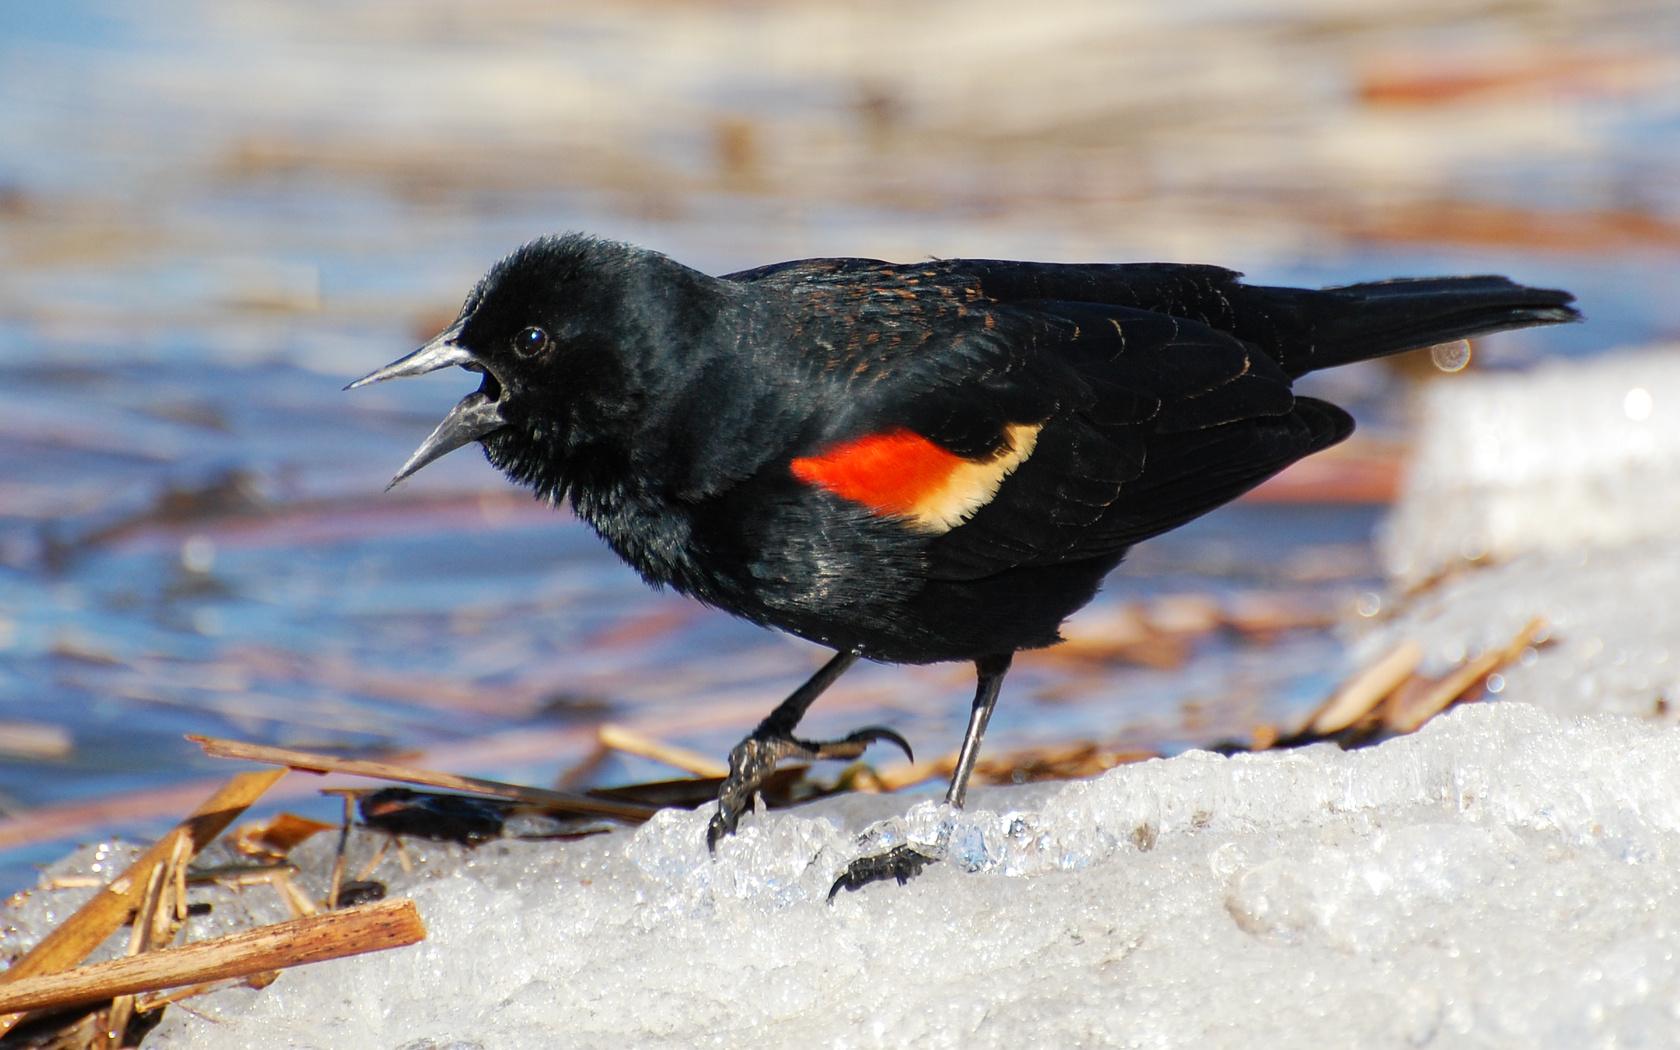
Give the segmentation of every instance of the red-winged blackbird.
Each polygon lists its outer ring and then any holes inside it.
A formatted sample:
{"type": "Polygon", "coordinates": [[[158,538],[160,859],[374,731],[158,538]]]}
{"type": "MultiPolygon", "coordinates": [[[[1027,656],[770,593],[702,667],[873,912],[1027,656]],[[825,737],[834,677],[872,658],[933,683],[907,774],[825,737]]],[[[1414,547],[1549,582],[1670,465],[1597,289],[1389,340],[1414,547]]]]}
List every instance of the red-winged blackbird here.
{"type": "MultiPolygon", "coordinates": [[[[1291,393],[1292,380],[1308,372],[1490,332],[1579,319],[1566,292],[1527,288],[1495,276],[1392,280],[1318,290],[1249,286],[1221,267],[1176,264],[1078,265],[948,259],[906,266],[865,259],[805,259],[713,278],[638,247],[573,235],[534,240],[497,264],[471,293],[454,323],[423,347],[351,386],[458,366],[484,375],[397,473],[394,484],[450,450],[478,440],[495,466],[556,504],[564,499],[647,581],[838,651],[735,748],[707,842],[731,833],[757,785],[781,757],[855,757],[877,739],[909,746],[881,726],[823,743],[795,738],[796,723],[819,694],[859,658],[888,662],[974,661],[979,685],[947,800],[960,807],[986,724],[1015,650],[1054,645],[1062,620],[1085,604],[1130,547],[1228,502],[1300,458],[1345,439],[1354,423],[1338,406],[1291,393]]],[[[853,863],[834,888],[913,874],[932,858],[907,846],[853,863]]]]}

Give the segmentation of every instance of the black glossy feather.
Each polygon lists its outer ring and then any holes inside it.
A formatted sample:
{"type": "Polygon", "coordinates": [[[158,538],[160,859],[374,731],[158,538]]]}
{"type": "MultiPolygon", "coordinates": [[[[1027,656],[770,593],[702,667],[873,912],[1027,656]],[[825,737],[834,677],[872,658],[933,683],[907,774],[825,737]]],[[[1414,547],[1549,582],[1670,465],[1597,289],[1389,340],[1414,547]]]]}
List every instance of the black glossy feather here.
{"type": "MultiPolygon", "coordinates": [[[[1015,650],[1055,644],[1063,619],[1089,601],[1132,546],[1229,502],[1299,459],[1346,438],[1354,422],[1341,408],[1293,393],[1292,380],[1309,371],[1502,329],[1575,320],[1570,297],[1489,276],[1377,282],[1318,291],[1245,286],[1234,272],[1211,266],[1048,264],[956,259],[901,266],[868,259],[798,260],[712,278],[642,249],[576,236],[533,241],[498,264],[469,297],[457,321],[424,347],[352,385],[461,365],[483,378],[411,457],[398,479],[474,439],[510,478],[572,506],[647,582],[836,649],[837,653],[734,748],[705,839],[711,848],[733,830],[778,757],[854,758],[871,741],[907,742],[879,726],[827,743],[792,736],[810,703],[860,657],[893,662],[973,661],[977,678],[974,708],[945,799],[960,809],[987,721],[1015,650]]],[[[889,877],[903,882],[937,857],[903,845],[848,865],[829,894],[889,877]]]]}
{"type": "Polygon", "coordinates": [[[1130,546],[1228,502],[1298,459],[1346,437],[1352,421],[1334,406],[1293,395],[1291,381],[1304,372],[1483,332],[1574,319],[1569,296],[1487,277],[1381,282],[1317,291],[1244,285],[1231,270],[1180,264],[1080,265],[956,259],[901,265],[863,259],[801,259],[712,279],[652,252],[581,237],[536,241],[495,268],[463,308],[461,341],[482,364],[507,426],[483,438],[490,459],[517,480],[572,505],[645,578],[764,624],[879,659],[910,662],[966,659],[1054,642],[1060,620],[1084,603],[1130,546]],[[795,476],[793,463],[868,437],[909,432],[976,464],[1011,451],[1010,432],[1034,435],[1030,453],[965,521],[935,529],[883,513],[795,476]],[[515,334],[534,324],[552,335],[551,348],[530,361],[510,351],[515,334]]]}

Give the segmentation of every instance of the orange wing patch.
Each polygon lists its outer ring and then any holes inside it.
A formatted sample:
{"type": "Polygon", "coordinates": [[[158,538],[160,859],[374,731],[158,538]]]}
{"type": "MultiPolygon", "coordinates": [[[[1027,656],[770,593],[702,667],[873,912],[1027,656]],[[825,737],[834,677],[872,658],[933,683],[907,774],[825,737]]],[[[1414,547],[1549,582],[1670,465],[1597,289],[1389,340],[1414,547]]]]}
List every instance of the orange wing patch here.
{"type": "Polygon", "coordinates": [[[1008,425],[1005,448],[990,459],[977,461],[957,456],[909,430],[900,429],[843,443],[816,456],[796,458],[790,466],[795,477],[882,514],[905,517],[931,532],[946,532],[962,523],[993,498],[1004,479],[1032,454],[1041,425],[1008,425]]]}

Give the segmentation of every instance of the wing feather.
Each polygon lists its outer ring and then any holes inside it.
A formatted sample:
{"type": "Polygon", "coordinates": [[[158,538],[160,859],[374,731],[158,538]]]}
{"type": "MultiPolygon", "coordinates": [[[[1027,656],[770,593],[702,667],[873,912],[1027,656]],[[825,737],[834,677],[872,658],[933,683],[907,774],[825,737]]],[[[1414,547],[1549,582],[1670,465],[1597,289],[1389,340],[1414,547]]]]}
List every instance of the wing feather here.
{"type": "Polygon", "coordinates": [[[809,458],[894,428],[913,433],[955,456],[980,463],[1008,451],[1011,428],[1036,427],[1035,445],[980,505],[952,519],[925,547],[930,576],[941,581],[977,580],[1023,567],[1118,557],[1126,548],[1229,501],[1296,460],[1345,437],[1352,423],[1338,408],[1293,396],[1290,379],[1264,347],[1232,331],[1237,274],[1217,267],[1157,265],[1071,266],[957,260],[902,267],[868,260],[804,260],[732,275],[735,279],[779,286],[795,301],[805,333],[834,352],[813,375],[842,388],[824,402],[840,405],[792,454],[809,458]]]}

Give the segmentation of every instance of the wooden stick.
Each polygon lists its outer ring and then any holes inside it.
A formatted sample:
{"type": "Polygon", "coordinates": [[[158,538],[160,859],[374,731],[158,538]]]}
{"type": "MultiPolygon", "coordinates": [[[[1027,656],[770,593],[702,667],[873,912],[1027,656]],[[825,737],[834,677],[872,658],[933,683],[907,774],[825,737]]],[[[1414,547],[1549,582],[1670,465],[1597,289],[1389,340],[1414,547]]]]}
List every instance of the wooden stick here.
{"type": "MultiPolygon", "coordinates": [[[[0,850],[24,845],[96,838],[107,828],[132,826],[138,822],[171,818],[187,810],[220,784],[217,778],[204,779],[79,802],[46,805],[0,818],[0,850]]],[[[596,746],[593,726],[529,726],[428,747],[424,761],[432,767],[475,768],[529,764],[568,755],[581,755],[596,746]]],[[[686,707],[663,709],[648,717],[658,719],[662,733],[713,730],[736,721],[750,726],[763,716],[763,697],[730,699],[686,707]]],[[[891,691],[876,692],[855,688],[825,698],[826,709],[841,709],[876,701],[891,691]]],[[[315,786],[301,777],[279,785],[266,797],[286,800],[314,797],[315,786]]]]}
{"type": "Polygon", "coordinates": [[[321,909],[302,892],[288,872],[276,872],[272,880],[274,887],[295,917],[313,916],[320,913],[321,909]]]}
{"type": "Polygon", "coordinates": [[[1307,732],[1315,736],[1331,736],[1352,725],[1390,695],[1411,677],[1421,663],[1424,655],[1423,649],[1416,641],[1406,640],[1391,650],[1381,658],[1357,673],[1324,702],[1307,723],[1307,732]]]}
{"type": "Polygon", "coordinates": [[[260,762],[313,773],[340,773],[510,799],[547,808],[612,818],[632,823],[641,823],[658,811],[649,806],[603,799],[583,794],[554,791],[370,760],[350,759],[329,755],[189,734],[186,739],[198,744],[211,756],[260,762]]]}
{"type": "Polygon", "coordinates": [[[190,858],[191,843],[181,839],[177,844],[178,848],[172,860],[175,882],[174,889],[175,923],[184,923],[188,917],[187,880],[187,869],[190,858]]]}
{"type": "MultiPolygon", "coordinates": [[[[151,880],[153,871],[177,855],[182,839],[189,843],[184,860],[194,856],[285,774],[284,769],[236,774],[190,815],[139,857],[126,871],[97,894],[0,975],[0,989],[38,975],[76,965],[132,917],[151,880]]],[[[9,1011],[0,1017],[0,1036],[12,1029],[23,1017],[9,1011]]]]}
{"type": "Polygon", "coordinates": [[[726,777],[729,771],[728,766],[708,756],[657,740],[627,726],[609,723],[599,726],[597,732],[600,743],[606,748],[650,759],[701,777],[726,777]]]}
{"type": "Polygon", "coordinates": [[[372,857],[357,874],[355,880],[359,882],[368,880],[377,869],[389,851],[394,836],[386,836],[380,843],[372,857]]]}
{"type": "Polygon", "coordinates": [[[82,967],[66,972],[24,978],[0,988],[0,1011],[26,1011],[98,1002],[119,996],[214,981],[418,943],[427,933],[412,900],[399,899],[283,922],[217,938],[82,967]]]}
{"type": "Polygon", "coordinates": [[[183,1000],[223,989],[241,986],[252,987],[264,987],[279,975],[279,971],[267,971],[248,978],[206,982],[134,997],[134,1012],[142,1016],[183,1000]]]}
{"type": "Polygon", "coordinates": [[[341,826],[325,905],[328,911],[337,910],[346,867],[348,839],[354,822],[356,799],[351,793],[345,793],[342,797],[343,812],[341,826]]]}
{"type": "Polygon", "coordinates": [[[206,982],[143,995],[136,996],[134,1008],[137,1014],[147,1014],[187,999],[223,989],[241,986],[258,990],[265,988],[280,976],[280,971],[270,969],[242,978],[206,982]]]}
{"type": "Polygon", "coordinates": [[[1411,733],[1451,705],[1475,686],[1482,682],[1500,666],[1499,653],[1486,652],[1454,668],[1439,679],[1418,678],[1411,681],[1390,696],[1385,707],[1383,722],[1391,730],[1398,733],[1411,733]]]}
{"type": "MultiPolygon", "coordinates": [[[[160,942],[159,919],[167,927],[171,919],[165,900],[173,890],[175,879],[173,868],[180,860],[185,839],[177,839],[175,849],[168,861],[153,868],[140,904],[131,922],[131,934],[127,953],[130,957],[145,953],[160,942]]],[[[134,1013],[134,998],[130,994],[115,997],[103,1016],[102,1030],[104,1038],[101,1045],[120,1046],[134,1013]]]]}
{"type": "Polygon", "coordinates": [[[1542,618],[1536,617],[1528,621],[1503,648],[1482,653],[1434,681],[1420,681],[1416,688],[1397,691],[1389,697],[1384,720],[1388,727],[1397,732],[1412,732],[1471,691],[1483,685],[1488,677],[1519,658],[1524,650],[1545,630],[1546,624],[1542,618]]]}

